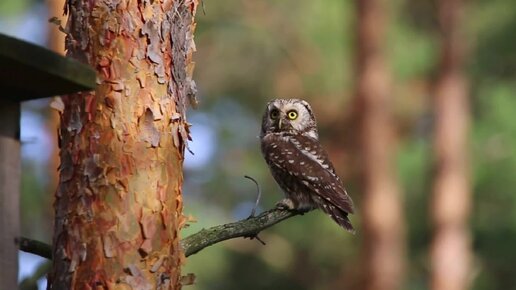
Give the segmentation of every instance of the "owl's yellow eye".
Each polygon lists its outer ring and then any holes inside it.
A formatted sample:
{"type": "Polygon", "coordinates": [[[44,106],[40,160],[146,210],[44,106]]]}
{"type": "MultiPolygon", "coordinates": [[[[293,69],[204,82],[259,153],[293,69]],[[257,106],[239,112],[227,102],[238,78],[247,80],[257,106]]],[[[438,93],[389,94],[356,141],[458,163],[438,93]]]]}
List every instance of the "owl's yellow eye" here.
{"type": "Polygon", "coordinates": [[[296,111],[292,110],[288,112],[287,115],[288,119],[293,120],[294,120],[298,117],[298,113],[296,111]]]}
{"type": "Polygon", "coordinates": [[[277,119],[279,116],[279,111],[277,110],[272,110],[270,113],[270,118],[273,119],[277,119]]]}

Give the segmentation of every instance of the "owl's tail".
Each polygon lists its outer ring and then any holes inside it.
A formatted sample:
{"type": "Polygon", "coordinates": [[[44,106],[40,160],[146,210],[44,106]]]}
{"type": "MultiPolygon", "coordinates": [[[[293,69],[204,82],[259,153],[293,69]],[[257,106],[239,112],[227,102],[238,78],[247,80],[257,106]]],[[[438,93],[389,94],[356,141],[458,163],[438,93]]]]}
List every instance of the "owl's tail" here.
{"type": "Polygon", "coordinates": [[[348,217],[348,213],[330,203],[331,202],[324,202],[320,207],[323,211],[331,217],[337,224],[345,229],[349,232],[355,235],[355,231],[348,217]]]}

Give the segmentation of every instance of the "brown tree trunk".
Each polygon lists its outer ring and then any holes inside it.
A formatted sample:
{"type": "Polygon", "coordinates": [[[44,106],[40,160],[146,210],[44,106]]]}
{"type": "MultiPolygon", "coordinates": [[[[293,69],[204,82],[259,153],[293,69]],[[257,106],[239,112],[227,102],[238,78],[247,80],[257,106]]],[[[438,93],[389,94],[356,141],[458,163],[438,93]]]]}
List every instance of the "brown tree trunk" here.
{"type": "MultiPolygon", "coordinates": [[[[53,215],[51,208],[51,206],[53,199],[53,193],[57,187],[59,180],[59,171],[58,173],[59,159],[58,136],[57,132],[59,125],[60,118],[58,110],[51,109],[55,97],[50,99],[46,127],[48,131],[47,134],[50,136],[53,143],[52,150],[50,154],[49,162],[48,183],[47,187],[49,195],[46,199],[45,210],[46,216],[45,221],[45,225],[49,224],[49,229],[51,229],[51,222],[53,215]]],[[[58,54],[64,55],[65,51],[64,47],[66,34],[59,30],[57,26],[51,25],[48,35],[47,47],[58,54]]],[[[65,0],[46,0],[49,13],[49,17],[56,17],[65,24],[65,16],[63,15],[65,0]]],[[[50,234],[51,230],[48,231],[50,234]]]]}
{"type": "Polygon", "coordinates": [[[431,247],[431,288],[435,290],[463,290],[469,288],[469,266],[471,257],[470,248],[470,237],[468,227],[468,221],[470,209],[470,185],[469,185],[467,140],[469,123],[469,105],[465,78],[462,73],[462,68],[464,60],[464,40],[461,34],[460,23],[462,11],[462,0],[439,0],[439,17],[442,33],[441,46],[441,60],[439,76],[435,88],[434,104],[435,116],[435,134],[434,145],[436,169],[431,207],[431,216],[434,229],[434,235],[431,247]]]}
{"type": "Polygon", "coordinates": [[[191,81],[194,20],[197,0],[141,1],[95,0],[86,1],[68,0],[67,6],[69,14],[67,43],[68,55],[85,62],[98,69],[98,87],[94,92],[77,94],[64,97],[59,136],[61,152],[60,181],[56,194],[55,209],[55,226],[53,247],[54,263],[49,285],[51,289],[180,289],[180,266],[184,257],[179,245],[179,231],[184,222],[181,191],[183,155],[188,136],[188,125],[185,119],[185,108],[188,97],[193,91],[191,81]]]}
{"type": "Polygon", "coordinates": [[[380,0],[358,0],[358,24],[357,103],[361,137],[360,141],[362,169],[361,177],[363,184],[363,198],[360,212],[363,216],[364,264],[364,289],[377,290],[391,290],[400,289],[404,282],[405,238],[405,230],[402,209],[402,201],[395,174],[393,142],[394,133],[393,122],[390,110],[390,78],[387,68],[384,54],[387,18],[387,2],[380,0]]]}
{"type": "MultiPolygon", "coordinates": [[[[58,26],[53,26],[49,28],[47,46],[53,51],[60,54],[64,54],[65,50],[65,33],[59,31],[58,26]]],[[[47,5],[49,13],[49,18],[55,17],[64,24],[65,22],[65,17],[63,14],[64,10],[65,0],[46,0],[47,5]]]]}

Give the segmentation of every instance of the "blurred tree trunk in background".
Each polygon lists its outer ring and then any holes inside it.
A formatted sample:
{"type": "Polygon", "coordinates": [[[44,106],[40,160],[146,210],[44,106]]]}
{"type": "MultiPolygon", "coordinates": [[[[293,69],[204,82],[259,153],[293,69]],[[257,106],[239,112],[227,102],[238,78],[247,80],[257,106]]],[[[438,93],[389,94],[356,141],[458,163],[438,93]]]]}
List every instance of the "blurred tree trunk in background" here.
{"type": "Polygon", "coordinates": [[[181,187],[183,179],[182,170],[184,148],[188,138],[188,125],[185,120],[186,102],[193,89],[191,85],[194,19],[197,4],[196,0],[142,1],[93,0],[89,1],[69,0],[67,4],[69,15],[67,27],[69,31],[66,46],[70,56],[85,62],[97,69],[99,85],[95,92],[83,93],[63,97],[59,136],[61,152],[60,181],[56,194],[53,269],[49,279],[49,289],[180,289],[180,266],[184,257],[179,245],[179,230],[183,224],[181,187]]]}
{"type": "Polygon", "coordinates": [[[470,237],[468,227],[468,221],[471,204],[469,175],[468,150],[469,106],[466,84],[462,71],[465,43],[462,36],[461,23],[463,4],[461,0],[440,0],[438,9],[441,32],[441,56],[440,69],[434,92],[435,133],[434,146],[436,169],[431,207],[431,214],[434,230],[434,235],[431,247],[431,260],[432,264],[431,277],[431,289],[438,290],[463,290],[469,288],[469,275],[471,255],[470,248],[470,237]]]}
{"type": "Polygon", "coordinates": [[[386,31],[388,11],[387,1],[377,0],[360,0],[356,2],[358,6],[357,41],[357,97],[356,101],[358,118],[360,123],[360,154],[363,165],[361,175],[363,198],[360,211],[363,215],[364,267],[364,286],[360,289],[377,290],[391,290],[400,289],[404,281],[405,251],[405,226],[402,210],[402,199],[397,182],[394,160],[395,156],[393,147],[394,139],[394,125],[391,114],[390,78],[385,59],[386,43],[386,31]]]}

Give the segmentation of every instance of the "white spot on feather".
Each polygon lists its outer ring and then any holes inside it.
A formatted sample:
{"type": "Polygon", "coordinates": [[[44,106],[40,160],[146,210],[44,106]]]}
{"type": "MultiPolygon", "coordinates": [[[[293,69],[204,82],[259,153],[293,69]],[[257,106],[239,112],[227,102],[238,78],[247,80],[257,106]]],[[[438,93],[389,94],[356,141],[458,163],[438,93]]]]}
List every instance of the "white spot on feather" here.
{"type": "Polygon", "coordinates": [[[307,176],[307,180],[308,179],[311,181],[318,181],[319,179],[319,178],[311,176],[307,176]]]}

